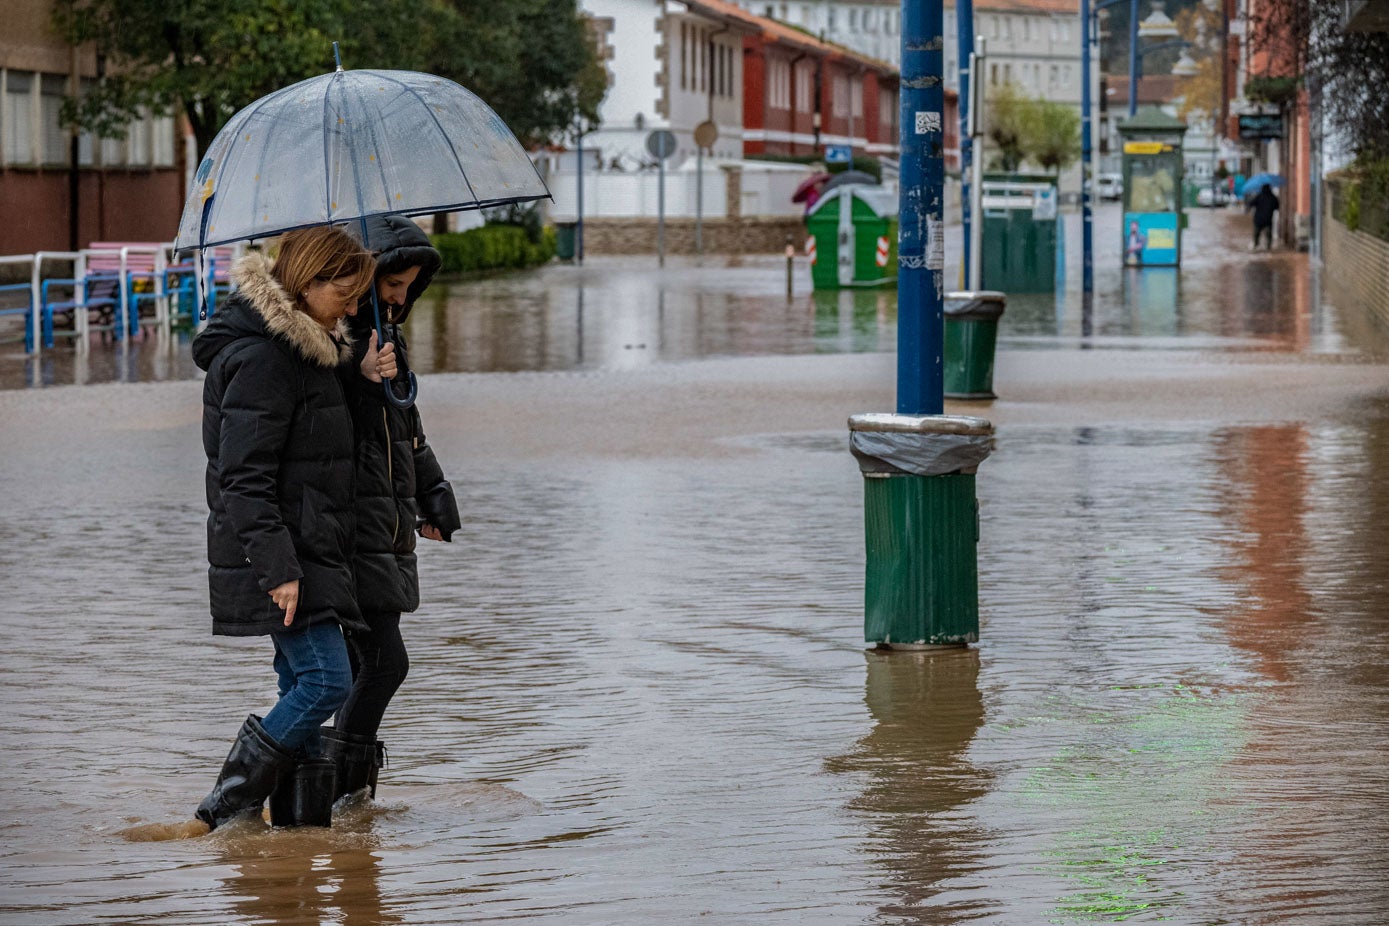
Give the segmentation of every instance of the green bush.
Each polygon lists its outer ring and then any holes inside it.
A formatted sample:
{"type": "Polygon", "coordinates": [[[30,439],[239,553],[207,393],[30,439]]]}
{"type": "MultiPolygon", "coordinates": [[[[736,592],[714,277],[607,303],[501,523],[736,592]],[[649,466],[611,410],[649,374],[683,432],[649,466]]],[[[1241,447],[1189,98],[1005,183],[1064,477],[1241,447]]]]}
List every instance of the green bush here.
{"type": "Polygon", "coordinates": [[[521,269],[546,263],[554,256],[556,249],[556,234],[553,227],[544,227],[537,242],[532,242],[524,226],[492,224],[464,232],[432,235],[431,240],[442,256],[441,272],[447,274],[462,274],[501,270],[521,269]]]}
{"type": "Polygon", "coordinates": [[[1331,194],[1332,216],[1352,231],[1358,231],[1389,241],[1389,159],[1370,160],[1362,158],[1346,168],[1328,176],[1326,182],[1331,194]]]}

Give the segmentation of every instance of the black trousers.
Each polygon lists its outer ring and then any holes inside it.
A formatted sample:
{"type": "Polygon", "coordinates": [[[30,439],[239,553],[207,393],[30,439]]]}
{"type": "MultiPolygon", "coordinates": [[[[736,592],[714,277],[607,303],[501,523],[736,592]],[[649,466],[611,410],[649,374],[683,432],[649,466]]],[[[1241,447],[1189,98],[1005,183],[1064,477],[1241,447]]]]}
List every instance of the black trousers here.
{"type": "Polygon", "coordinates": [[[400,613],[374,612],[363,615],[371,630],[367,632],[353,631],[347,638],[353,681],[349,696],[337,714],[336,729],[346,733],[375,738],[388,705],[408,674],[409,660],[400,631],[400,613]]]}
{"type": "Polygon", "coordinates": [[[1267,225],[1260,225],[1256,223],[1254,227],[1254,247],[1258,248],[1261,236],[1266,240],[1268,246],[1271,250],[1272,238],[1272,229],[1271,224],[1267,225]]]}

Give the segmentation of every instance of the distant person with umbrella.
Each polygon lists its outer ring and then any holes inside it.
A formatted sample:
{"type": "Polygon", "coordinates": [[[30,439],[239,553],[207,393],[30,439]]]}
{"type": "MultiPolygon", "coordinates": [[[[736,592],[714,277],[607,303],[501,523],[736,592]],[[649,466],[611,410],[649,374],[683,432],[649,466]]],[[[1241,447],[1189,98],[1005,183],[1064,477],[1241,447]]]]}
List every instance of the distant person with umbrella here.
{"type": "MultiPolygon", "coordinates": [[[[206,481],[210,596],[214,635],[271,637],[280,698],[263,718],[250,714],[240,729],[213,788],[196,809],[197,818],[213,829],[259,807],[283,781],[292,781],[297,763],[318,753],[318,729],[347,699],[353,677],[343,630],[366,631],[357,603],[352,571],[354,442],[352,420],[337,368],[353,358],[344,318],[354,314],[373,277],[376,263],[354,238],[338,228],[319,226],[283,234],[275,261],[258,251],[249,252],[232,270],[237,290],[193,342],[193,360],[205,372],[202,438],[207,458],[206,481]]],[[[361,376],[376,372],[375,351],[362,365],[361,376]]]]}
{"type": "Polygon", "coordinates": [[[1253,213],[1254,243],[1253,247],[1257,250],[1261,237],[1266,238],[1268,250],[1272,248],[1272,228],[1274,215],[1280,208],[1279,198],[1273,193],[1272,183],[1264,183],[1249,201],[1245,211],[1253,213]]]}
{"type": "MultiPolygon", "coordinates": [[[[429,540],[448,542],[461,523],[453,490],[426,438],[417,406],[402,407],[386,400],[380,387],[369,388],[367,379],[379,384],[383,376],[369,372],[366,379],[353,375],[349,383],[357,444],[355,481],[357,538],[354,559],[357,598],[366,628],[347,632],[354,682],[332,728],[321,730],[325,755],[336,761],[336,798],[369,789],[373,798],[386,747],[376,739],[385,711],[408,673],[409,660],[400,629],[402,612],[414,612],[421,602],[415,547],[416,534],[429,540]]],[[[385,379],[393,378],[397,370],[408,371],[406,344],[399,328],[440,267],[441,256],[418,225],[407,216],[369,216],[365,222],[366,237],[377,254],[374,283],[376,300],[391,331],[387,339],[394,347],[385,379]]],[[[348,323],[355,359],[364,364],[376,347],[377,335],[372,316],[372,294],[367,293],[348,323]]]]}

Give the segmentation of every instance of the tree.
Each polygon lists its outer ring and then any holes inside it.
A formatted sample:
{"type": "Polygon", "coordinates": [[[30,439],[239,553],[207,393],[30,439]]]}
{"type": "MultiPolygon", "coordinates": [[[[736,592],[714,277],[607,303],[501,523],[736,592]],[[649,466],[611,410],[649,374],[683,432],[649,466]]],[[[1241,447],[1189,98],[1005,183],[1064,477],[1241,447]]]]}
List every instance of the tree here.
{"type": "Polygon", "coordinates": [[[998,152],[997,162],[1000,169],[1009,172],[1017,171],[1026,160],[1057,174],[1078,159],[1080,116],[1073,107],[1044,100],[1024,97],[1018,87],[1010,81],[987,97],[988,108],[987,133],[998,152]]]}
{"type": "Polygon", "coordinates": [[[56,0],[53,25],[69,43],[94,46],[105,72],[81,99],[67,101],[67,120],[106,137],[116,135],[141,111],[186,114],[202,152],[237,110],[276,89],[332,69],[332,41],[339,40],[346,67],[428,70],[461,83],[489,103],[525,143],[537,144],[561,135],[581,113],[594,121],[603,90],[592,85],[591,65],[597,58],[574,0],[379,0],[367,10],[348,0],[56,0]]]}
{"type": "Polygon", "coordinates": [[[119,137],[127,124],[145,110],[161,115],[181,111],[188,119],[201,151],[207,148],[223,124],[238,109],[275,89],[322,72],[331,62],[331,38],[344,18],[346,0],[188,0],[174,4],[151,0],[57,0],[53,21],[59,33],[74,45],[94,44],[101,74],[93,87],[78,100],[69,100],[64,110],[68,120],[105,137],[119,137]]]}
{"type": "Polygon", "coordinates": [[[1353,154],[1366,161],[1389,158],[1389,96],[1383,89],[1389,85],[1389,32],[1346,31],[1343,23],[1344,5],[1337,0],[1267,0],[1249,20],[1248,31],[1251,53],[1265,64],[1250,82],[1261,95],[1285,107],[1296,104],[1299,90],[1316,87],[1322,99],[1321,112],[1331,133],[1344,140],[1353,154]]]}
{"type": "Polygon", "coordinates": [[[1061,171],[1077,160],[1079,156],[1080,115],[1076,109],[1068,105],[1040,99],[1024,100],[1023,115],[1026,130],[1024,146],[1028,159],[1059,177],[1061,171]]]}
{"type": "Polygon", "coordinates": [[[1029,101],[1024,98],[1015,84],[1008,81],[987,97],[987,136],[996,148],[999,168],[1007,172],[1017,171],[1027,153],[1026,140],[1029,129],[1029,101]]]}

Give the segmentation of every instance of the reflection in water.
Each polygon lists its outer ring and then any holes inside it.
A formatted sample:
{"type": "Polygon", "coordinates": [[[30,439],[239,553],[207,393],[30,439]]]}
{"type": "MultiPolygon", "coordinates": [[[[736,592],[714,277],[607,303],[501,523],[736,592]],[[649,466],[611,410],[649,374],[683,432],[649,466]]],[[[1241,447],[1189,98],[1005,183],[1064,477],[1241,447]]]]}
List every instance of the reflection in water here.
{"type": "Polygon", "coordinates": [[[896,308],[896,290],[875,288],[867,289],[820,290],[812,294],[815,318],[814,338],[819,352],[861,352],[893,349],[895,342],[896,308]]]}
{"type": "Polygon", "coordinates": [[[1146,268],[1127,268],[1124,272],[1124,307],[1129,319],[1128,333],[1141,336],[1176,336],[1182,332],[1180,270],[1176,267],[1150,267],[1146,268]]]}
{"type": "Polygon", "coordinates": [[[370,849],[333,847],[325,834],[277,831],[253,839],[242,840],[236,852],[225,859],[235,873],[224,882],[223,890],[244,922],[277,926],[307,926],[334,922],[343,926],[385,926],[402,922],[383,902],[381,887],[381,858],[370,849]]]}
{"type": "Polygon", "coordinates": [[[1308,434],[1304,424],[1292,424],[1230,430],[1217,437],[1216,454],[1230,487],[1225,497],[1225,519],[1237,532],[1231,542],[1233,557],[1225,572],[1226,578],[1247,588],[1246,605],[1229,613],[1224,622],[1232,644],[1256,658],[1261,676],[1279,682],[1290,681],[1289,655],[1306,644],[1317,620],[1312,610],[1312,598],[1304,584],[1302,559],[1309,547],[1304,525],[1310,481],[1308,471],[1308,434]]]}
{"type": "Polygon", "coordinates": [[[981,865],[976,854],[983,838],[962,808],[988,790],[992,776],[964,757],[985,716],[978,684],[979,656],[977,649],[932,652],[867,651],[866,704],[875,725],[850,754],[826,762],[832,771],[866,773],[865,791],[850,805],[867,818],[871,833],[869,851],[874,861],[888,872],[888,884],[897,897],[880,903],[880,912],[892,922],[935,924],[967,920],[974,905],[956,900],[943,904],[936,899],[981,865]]]}

